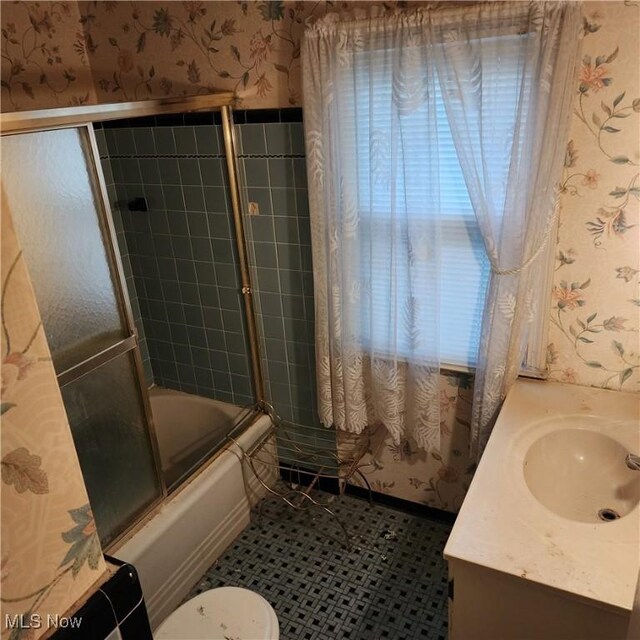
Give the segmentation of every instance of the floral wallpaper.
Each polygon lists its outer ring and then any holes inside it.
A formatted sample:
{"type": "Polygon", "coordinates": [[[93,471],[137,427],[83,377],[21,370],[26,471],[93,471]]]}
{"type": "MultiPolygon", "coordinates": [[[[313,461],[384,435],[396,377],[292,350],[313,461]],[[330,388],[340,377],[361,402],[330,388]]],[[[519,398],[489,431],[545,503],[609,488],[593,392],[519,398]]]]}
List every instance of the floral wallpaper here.
{"type": "Polygon", "coordinates": [[[2,23],[2,109],[11,111],[92,102],[112,102],[233,90],[244,108],[296,106],[301,105],[300,78],[300,40],[306,20],[336,9],[345,2],[221,1],[122,1],[85,2],[3,2],[2,23]]]}
{"type": "MultiPolygon", "coordinates": [[[[344,2],[208,2],[2,2],[2,109],[11,110],[51,107],[93,101],[108,102],[190,94],[220,89],[235,91],[242,108],[288,107],[301,105],[299,43],[306,19],[340,9],[344,2]]],[[[639,240],[640,152],[638,147],[640,114],[639,53],[640,9],[636,0],[584,3],[584,59],[576,85],[575,109],[562,186],[560,227],[557,242],[547,355],[552,380],[637,392],[640,376],[638,319],[640,314],[640,245],[639,240]]],[[[468,411],[472,382],[468,375],[441,377],[442,448],[427,455],[418,453],[413,443],[405,441],[397,450],[388,439],[369,456],[368,476],[378,491],[453,511],[458,508],[474,470],[467,459],[468,411]]],[[[386,2],[390,9],[399,3],[386,2]]]]}
{"type": "Polygon", "coordinates": [[[1,97],[2,111],[56,107],[97,102],[86,50],[83,22],[78,3],[74,2],[3,2],[0,15],[1,33],[1,97]]]}
{"type": "Polygon", "coordinates": [[[80,3],[86,30],[92,49],[89,53],[98,100],[136,100],[150,96],[185,95],[218,90],[234,90],[245,108],[291,106],[300,104],[300,38],[306,18],[324,12],[329,2],[197,2],[114,2],[80,3]]]}
{"type": "MultiPolygon", "coordinates": [[[[366,477],[374,491],[429,506],[454,512],[459,510],[474,473],[476,466],[468,458],[471,405],[473,394],[472,375],[451,373],[440,376],[440,449],[426,452],[409,438],[403,438],[397,446],[391,436],[382,428],[382,433],[373,438],[368,453],[364,456],[360,470],[366,477]]],[[[338,432],[338,451],[347,458],[352,436],[343,436],[338,432]]],[[[357,486],[365,486],[357,475],[350,481],[357,486]]]]}
{"type": "Polygon", "coordinates": [[[638,2],[590,2],[585,4],[585,34],[582,63],[575,99],[571,136],[567,149],[562,189],[560,226],[557,241],[555,273],[550,316],[548,359],[551,378],[560,381],[627,391],[640,391],[640,293],[639,289],[640,257],[639,227],[640,199],[640,84],[638,34],[640,30],[640,7],[638,2]]]}
{"type": "Polygon", "coordinates": [[[0,347],[2,355],[0,480],[2,493],[1,516],[1,613],[0,636],[12,640],[34,640],[46,632],[47,615],[63,615],[106,571],[99,541],[51,359],[31,284],[6,204],[3,197],[2,208],[1,272],[2,290],[0,347]],[[42,616],[43,628],[29,628],[29,621],[36,615],[42,616]],[[15,625],[15,615],[23,615],[24,629],[15,625]]]}

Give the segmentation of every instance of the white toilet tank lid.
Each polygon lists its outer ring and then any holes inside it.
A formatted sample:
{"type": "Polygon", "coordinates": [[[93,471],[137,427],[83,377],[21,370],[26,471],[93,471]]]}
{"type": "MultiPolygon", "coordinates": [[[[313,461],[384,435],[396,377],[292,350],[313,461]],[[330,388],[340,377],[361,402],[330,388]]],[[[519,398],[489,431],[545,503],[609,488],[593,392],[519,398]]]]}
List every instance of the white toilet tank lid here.
{"type": "Polygon", "coordinates": [[[260,595],[247,589],[235,587],[222,587],[203,592],[180,606],[159,626],[154,635],[155,640],[222,640],[233,638],[260,640],[279,640],[279,626],[275,612],[269,603],[260,595]]]}

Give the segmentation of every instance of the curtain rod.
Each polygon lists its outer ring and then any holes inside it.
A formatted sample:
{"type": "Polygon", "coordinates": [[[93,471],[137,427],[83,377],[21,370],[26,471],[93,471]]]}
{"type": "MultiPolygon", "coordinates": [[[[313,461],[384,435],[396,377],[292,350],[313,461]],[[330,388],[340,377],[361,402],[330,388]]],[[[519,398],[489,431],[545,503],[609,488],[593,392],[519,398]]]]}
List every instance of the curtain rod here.
{"type": "Polygon", "coordinates": [[[542,13],[548,6],[560,11],[570,5],[581,4],[581,1],[569,0],[497,0],[465,2],[462,0],[458,2],[438,2],[385,12],[381,7],[377,5],[368,9],[357,7],[346,11],[329,13],[314,21],[308,21],[304,36],[313,37],[344,28],[353,28],[366,25],[375,28],[383,28],[385,20],[395,20],[399,22],[405,22],[410,26],[418,26],[426,19],[430,19],[434,14],[446,16],[448,18],[460,16],[462,18],[472,9],[490,10],[500,7],[509,6],[514,10],[512,15],[503,17],[504,22],[511,22],[530,18],[532,14],[542,13]]]}

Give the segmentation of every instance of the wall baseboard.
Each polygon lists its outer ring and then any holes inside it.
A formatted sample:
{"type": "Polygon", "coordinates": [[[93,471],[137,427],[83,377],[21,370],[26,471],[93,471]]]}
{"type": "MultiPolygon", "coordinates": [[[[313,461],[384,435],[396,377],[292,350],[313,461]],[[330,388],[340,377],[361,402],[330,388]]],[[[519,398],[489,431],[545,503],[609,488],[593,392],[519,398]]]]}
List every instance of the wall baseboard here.
{"type": "MultiPolygon", "coordinates": [[[[407,513],[420,516],[433,521],[451,524],[455,522],[457,514],[426,505],[402,499],[383,493],[372,491],[371,498],[374,503],[388,506],[407,513]]],[[[315,472],[304,468],[281,465],[280,474],[281,479],[285,481],[303,485],[307,485],[315,478],[315,472]]],[[[333,478],[320,478],[316,486],[321,490],[336,495],[340,494],[339,480],[333,478]]],[[[358,498],[369,500],[369,491],[365,488],[347,484],[344,493],[358,498]]]]}

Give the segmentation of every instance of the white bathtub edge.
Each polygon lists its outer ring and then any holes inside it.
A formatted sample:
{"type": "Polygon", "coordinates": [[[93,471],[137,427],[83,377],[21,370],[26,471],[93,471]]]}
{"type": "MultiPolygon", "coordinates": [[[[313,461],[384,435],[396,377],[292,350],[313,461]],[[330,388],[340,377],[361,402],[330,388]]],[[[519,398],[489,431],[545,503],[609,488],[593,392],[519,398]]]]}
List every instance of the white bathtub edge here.
{"type": "Polygon", "coordinates": [[[250,515],[245,503],[241,503],[233,510],[217,528],[213,529],[201,544],[191,552],[183,562],[180,570],[170,577],[146,602],[147,610],[152,628],[156,629],[180,603],[193,587],[196,582],[212,564],[247,526],[250,522],[250,515]]]}
{"type": "MultiPolygon", "coordinates": [[[[157,514],[114,553],[116,557],[133,565],[138,572],[152,628],[156,628],[186,596],[195,583],[244,529],[250,523],[250,509],[267,491],[256,479],[246,463],[240,464],[241,453],[239,448],[232,444],[176,495],[167,499],[157,514]]],[[[264,415],[239,436],[238,441],[245,450],[266,433],[271,425],[270,419],[264,415]]],[[[267,466],[261,476],[271,486],[278,477],[276,464],[267,466]]],[[[273,454],[275,463],[275,446],[267,445],[266,449],[273,454]]]]}

